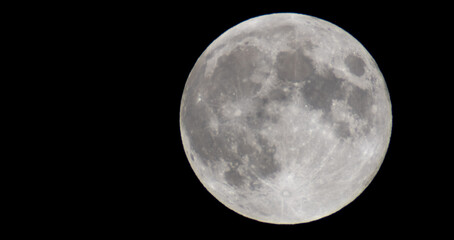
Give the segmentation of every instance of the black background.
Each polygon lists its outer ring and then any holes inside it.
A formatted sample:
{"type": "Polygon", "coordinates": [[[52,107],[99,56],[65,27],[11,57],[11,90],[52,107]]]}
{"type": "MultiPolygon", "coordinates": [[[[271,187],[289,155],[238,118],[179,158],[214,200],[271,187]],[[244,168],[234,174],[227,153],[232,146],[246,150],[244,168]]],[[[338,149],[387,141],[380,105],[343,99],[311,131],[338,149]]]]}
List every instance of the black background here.
{"type": "Polygon", "coordinates": [[[445,22],[446,15],[439,13],[445,6],[399,5],[375,2],[358,5],[341,3],[308,3],[304,1],[248,4],[223,1],[199,3],[171,2],[139,5],[119,3],[67,7],[48,18],[46,24],[53,26],[45,30],[55,34],[58,38],[46,39],[48,45],[59,46],[56,56],[67,55],[74,57],[69,64],[57,57],[54,65],[62,72],[61,79],[70,79],[57,100],[69,96],[73,99],[61,108],[72,109],[68,117],[73,124],[68,125],[76,139],[84,139],[64,149],[77,161],[60,175],[71,175],[71,184],[62,188],[72,190],[57,203],[64,205],[57,217],[78,219],[65,226],[74,231],[93,230],[100,234],[153,237],[161,233],[188,237],[259,236],[291,237],[359,237],[405,235],[432,233],[434,224],[445,211],[437,209],[442,204],[443,194],[437,186],[446,181],[439,178],[448,158],[439,153],[445,142],[432,130],[434,125],[444,125],[447,117],[441,103],[450,102],[442,91],[446,84],[446,77],[438,75],[442,60],[432,54],[442,52],[438,47],[443,46],[447,37],[439,23],[445,22]],[[373,181],[357,199],[339,211],[327,217],[310,223],[294,225],[276,225],[258,222],[239,215],[225,207],[204,188],[195,175],[186,158],[179,133],[179,107],[186,79],[197,59],[211,42],[228,29],[252,17],[276,12],[291,12],[307,14],[326,20],[344,29],[361,42],[374,58],[385,78],[391,97],[393,116],[393,127],[390,145],[385,160],[373,181]]]}

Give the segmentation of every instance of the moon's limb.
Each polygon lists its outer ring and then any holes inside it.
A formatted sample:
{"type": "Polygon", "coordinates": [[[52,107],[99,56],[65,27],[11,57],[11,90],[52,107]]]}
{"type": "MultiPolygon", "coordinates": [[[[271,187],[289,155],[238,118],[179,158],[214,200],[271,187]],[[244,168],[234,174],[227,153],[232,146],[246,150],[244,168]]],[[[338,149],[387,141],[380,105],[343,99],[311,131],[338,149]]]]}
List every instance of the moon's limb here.
{"type": "Polygon", "coordinates": [[[392,120],[390,99],[384,79],[372,57],[358,41],[337,26],[316,18],[299,14],[270,14],[248,20],[227,31],[212,43],[197,61],[188,78],[183,95],[180,113],[180,128],[185,151],[196,174],[207,190],[226,206],[244,216],[265,222],[283,224],[309,222],[334,213],[352,201],[365,189],[377,172],[384,158],[390,138],[392,120]]]}

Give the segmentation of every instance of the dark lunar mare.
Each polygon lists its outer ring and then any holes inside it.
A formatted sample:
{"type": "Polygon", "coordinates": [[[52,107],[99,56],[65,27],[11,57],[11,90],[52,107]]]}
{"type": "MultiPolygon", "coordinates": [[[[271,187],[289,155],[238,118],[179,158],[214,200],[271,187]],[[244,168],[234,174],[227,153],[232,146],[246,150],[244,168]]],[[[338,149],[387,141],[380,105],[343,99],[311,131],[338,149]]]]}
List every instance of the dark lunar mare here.
{"type": "Polygon", "coordinates": [[[261,129],[266,122],[277,122],[280,116],[270,113],[266,108],[270,100],[283,101],[288,97],[281,90],[274,90],[270,97],[263,98],[255,96],[263,85],[250,81],[251,76],[255,73],[256,63],[263,54],[256,47],[245,44],[233,49],[231,53],[218,58],[217,65],[209,79],[205,79],[205,66],[196,66],[192,72],[189,81],[199,83],[196,88],[188,90],[182,109],[182,120],[187,130],[192,147],[199,156],[204,165],[213,167],[221,160],[228,164],[228,169],[223,176],[227,183],[233,186],[255,188],[261,185],[257,178],[266,178],[274,176],[280,169],[280,165],[274,157],[276,148],[255,130],[251,140],[250,133],[245,132],[235,124],[231,124],[232,116],[227,117],[222,114],[221,109],[224,103],[234,102],[241,98],[249,99],[251,103],[250,110],[240,117],[237,124],[245,124],[248,129],[261,129]],[[214,117],[219,123],[218,131],[216,132],[209,128],[209,120],[214,117]],[[204,97],[203,101],[198,102],[198,93],[202,93],[204,97]],[[247,163],[244,162],[247,157],[247,163]]]}
{"type": "MultiPolygon", "coordinates": [[[[305,102],[314,110],[321,110],[325,119],[336,127],[336,133],[339,138],[344,139],[351,136],[350,128],[348,122],[334,120],[332,113],[333,101],[338,100],[345,100],[350,107],[351,112],[361,119],[365,120],[368,123],[360,130],[365,134],[370,130],[372,119],[370,112],[370,108],[373,103],[373,99],[369,92],[358,87],[346,80],[335,76],[332,68],[328,68],[328,70],[322,74],[316,72],[311,59],[304,54],[304,50],[300,48],[292,52],[284,51],[280,52],[277,56],[275,68],[277,69],[277,75],[281,85],[286,85],[295,90],[294,84],[299,82],[302,86],[297,88],[305,102]],[[346,90],[351,88],[351,92],[346,90]]],[[[364,72],[364,61],[360,58],[349,54],[345,61],[350,70],[356,75],[362,75],[364,72]]]]}

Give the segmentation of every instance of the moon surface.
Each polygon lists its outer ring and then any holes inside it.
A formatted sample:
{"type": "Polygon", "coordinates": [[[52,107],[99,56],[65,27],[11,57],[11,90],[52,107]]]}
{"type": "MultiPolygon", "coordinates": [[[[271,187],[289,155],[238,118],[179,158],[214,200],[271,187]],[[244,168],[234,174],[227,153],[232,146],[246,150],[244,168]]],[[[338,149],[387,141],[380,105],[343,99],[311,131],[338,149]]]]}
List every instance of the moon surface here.
{"type": "Polygon", "coordinates": [[[374,59],[358,41],[344,30],[326,21],[308,15],[289,13],[280,13],[260,16],[245,21],[226,31],[211,44],[198,59],[187,80],[181,101],[180,118],[180,128],[184,149],[193,170],[205,188],[224,205],[239,214],[258,221],[277,224],[293,224],[313,221],[334,213],[353,201],[368,185],[376,174],[385,156],[390,139],[392,124],[391,103],[385,81],[374,59]]]}

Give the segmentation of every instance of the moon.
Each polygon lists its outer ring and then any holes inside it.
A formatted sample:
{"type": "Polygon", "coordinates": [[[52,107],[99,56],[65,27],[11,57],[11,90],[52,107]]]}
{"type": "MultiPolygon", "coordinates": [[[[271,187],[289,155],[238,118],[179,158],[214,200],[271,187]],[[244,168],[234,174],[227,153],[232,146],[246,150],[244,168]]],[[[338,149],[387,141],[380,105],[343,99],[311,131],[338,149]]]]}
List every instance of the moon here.
{"type": "Polygon", "coordinates": [[[227,31],[213,41],[198,59],[188,77],[181,100],[180,117],[180,128],[183,146],[191,167],[205,188],[220,202],[240,215],[262,222],[277,224],[295,224],[313,221],[333,214],[354,200],[369,185],[383,162],[390,140],[392,124],[391,102],[385,80],[373,58],[361,44],[347,32],[333,24],[315,17],[293,13],[280,13],[259,16],[240,23],[227,31]]]}

